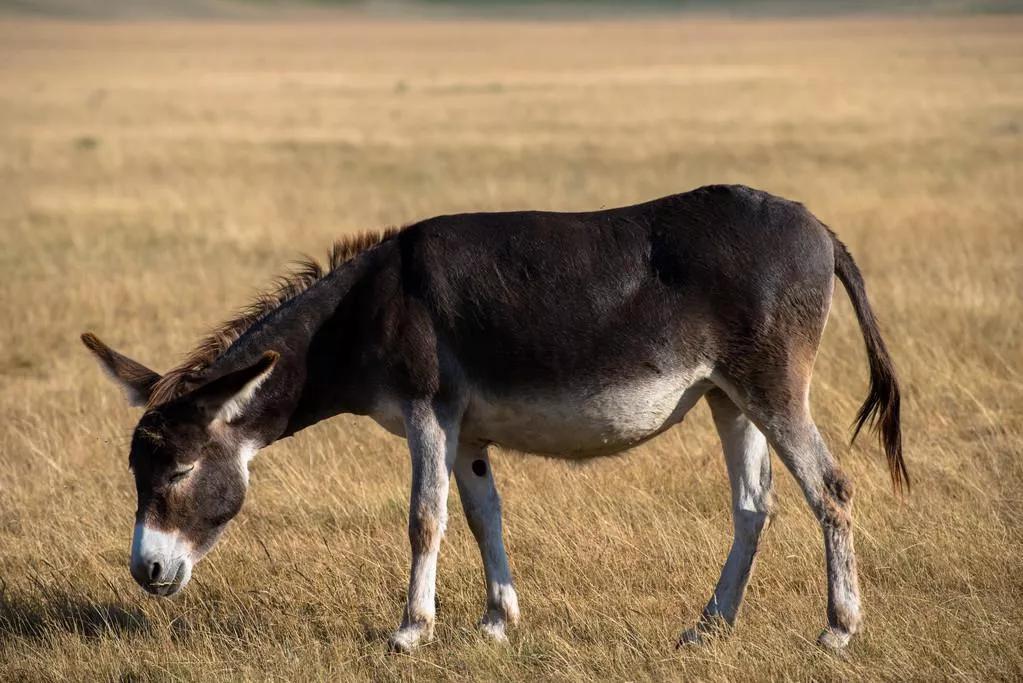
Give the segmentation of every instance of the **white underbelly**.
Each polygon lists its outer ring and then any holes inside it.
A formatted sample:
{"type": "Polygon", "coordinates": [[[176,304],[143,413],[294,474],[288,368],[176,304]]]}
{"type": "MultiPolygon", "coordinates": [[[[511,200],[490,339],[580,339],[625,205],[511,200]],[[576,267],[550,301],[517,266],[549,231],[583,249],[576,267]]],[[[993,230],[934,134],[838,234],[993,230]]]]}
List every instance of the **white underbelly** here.
{"type": "Polygon", "coordinates": [[[704,373],[673,376],[660,376],[626,384],[601,387],[592,391],[543,392],[530,395],[497,397],[474,392],[464,417],[461,430],[462,439],[489,442],[514,450],[573,458],[583,458],[616,453],[634,446],[678,423],[710,387],[704,373]]]}

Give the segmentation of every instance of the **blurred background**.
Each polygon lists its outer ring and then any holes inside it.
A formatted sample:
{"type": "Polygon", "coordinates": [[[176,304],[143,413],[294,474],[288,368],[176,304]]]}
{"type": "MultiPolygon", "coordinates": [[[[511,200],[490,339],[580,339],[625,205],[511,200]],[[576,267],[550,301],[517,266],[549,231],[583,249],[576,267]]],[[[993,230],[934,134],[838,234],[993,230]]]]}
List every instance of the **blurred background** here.
{"type": "Polygon", "coordinates": [[[275,2],[271,0],[0,0],[0,639],[0,677],[33,679],[360,678],[747,679],[1009,679],[1023,675],[1020,495],[1023,441],[1023,34],[1022,3],[994,1],[830,2],[275,2]],[[126,463],[128,438],[137,417],[77,342],[84,329],[159,370],[168,369],[208,329],[269,283],[298,254],[324,255],[336,236],[458,211],[518,209],[582,210],[628,204],[721,181],[743,183],[802,201],[846,241],[860,265],[903,382],[907,460],[915,488],[904,502],[892,496],[880,451],[869,437],[848,447],[848,426],[867,388],[862,340],[845,296],[838,293],[818,361],[812,397],[816,420],[857,485],[857,546],[868,623],[848,662],[826,657],[812,644],[826,617],[820,533],[787,474],[776,467],[780,514],[766,537],[738,633],[694,654],[675,655],[674,638],[700,614],[730,544],[729,492],[717,438],[703,405],[684,424],[622,458],[578,465],[498,452],[493,463],[505,501],[508,544],[525,620],[508,649],[494,649],[474,635],[484,596],[478,555],[454,496],[440,570],[438,641],[413,658],[387,658],[383,640],[400,615],[407,570],[408,459],[404,444],[366,420],[341,416],[269,449],[255,461],[246,509],[180,599],[162,603],[142,596],[126,571],[135,498],[126,463]]]}
{"type": "Polygon", "coordinates": [[[786,16],[872,14],[918,15],[925,13],[950,15],[1011,13],[1023,7],[1021,0],[907,0],[900,2],[872,0],[637,0],[626,2],[607,0],[390,0],[1,0],[0,9],[9,14],[99,19],[222,18],[254,18],[275,19],[305,17],[315,14],[400,18],[572,18],[576,19],[600,17],[626,18],[638,15],[703,14],[723,14],[741,16],[786,16]]]}

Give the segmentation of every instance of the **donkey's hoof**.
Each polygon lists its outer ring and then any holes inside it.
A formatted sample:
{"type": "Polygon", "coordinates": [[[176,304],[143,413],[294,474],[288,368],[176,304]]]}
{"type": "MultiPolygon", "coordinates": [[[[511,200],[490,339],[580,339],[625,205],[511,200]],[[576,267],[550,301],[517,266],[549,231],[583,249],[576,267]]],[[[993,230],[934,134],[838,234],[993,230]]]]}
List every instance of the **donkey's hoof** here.
{"type": "Polygon", "coordinates": [[[508,644],[509,640],[506,633],[506,626],[504,620],[494,621],[483,620],[479,625],[480,633],[492,642],[500,644],[508,644]]]}
{"type": "Polygon", "coordinates": [[[698,627],[693,627],[684,631],[679,638],[676,644],[676,649],[680,649],[686,647],[692,647],[704,645],[708,641],[707,634],[698,627]]]}
{"type": "Polygon", "coordinates": [[[693,646],[704,646],[710,643],[713,639],[728,634],[728,627],[714,620],[709,622],[701,622],[695,626],[684,631],[681,635],[676,645],[676,649],[693,646]]]}
{"type": "Polygon", "coordinates": [[[426,627],[418,626],[404,626],[397,630],[388,640],[388,648],[390,652],[401,654],[409,654],[424,640],[429,639],[430,635],[426,627]]]}
{"type": "Polygon", "coordinates": [[[822,631],[817,640],[819,646],[832,654],[843,658],[847,657],[847,653],[846,648],[852,638],[852,634],[845,631],[828,628],[822,631]]]}
{"type": "Polygon", "coordinates": [[[688,629],[682,633],[676,645],[676,649],[689,646],[701,646],[706,645],[715,638],[728,635],[731,630],[730,625],[720,617],[713,616],[702,620],[693,627],[688,629]]]}

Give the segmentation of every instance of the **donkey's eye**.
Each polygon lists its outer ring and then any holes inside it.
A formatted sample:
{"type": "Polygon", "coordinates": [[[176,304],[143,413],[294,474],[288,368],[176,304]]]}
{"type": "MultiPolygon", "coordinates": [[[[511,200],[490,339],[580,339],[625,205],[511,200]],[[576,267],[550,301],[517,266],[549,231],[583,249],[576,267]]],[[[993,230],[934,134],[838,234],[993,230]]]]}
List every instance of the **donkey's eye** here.
{"type": "Polygon", "coordinates": [[[186,468],[178,470],[172,473],[170,477],[170,482],[173,483],[177,482],[181,480],[194,469],[195,465],[191,465],[186,468]]]}

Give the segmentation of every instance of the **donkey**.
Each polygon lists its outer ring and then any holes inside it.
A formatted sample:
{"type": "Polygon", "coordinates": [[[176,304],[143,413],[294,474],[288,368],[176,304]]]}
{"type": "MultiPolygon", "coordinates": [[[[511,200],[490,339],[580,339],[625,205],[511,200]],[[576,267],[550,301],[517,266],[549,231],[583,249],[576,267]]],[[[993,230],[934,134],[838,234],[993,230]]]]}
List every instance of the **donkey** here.
{"type": "Polygon", "coordinates": [[[742,186],[710,186],[632,206],[584,213],[518,212],[449,215],[336,243],[325,269],[310,260],[203,341],[182,363],[162,376],[111,349],[88,332],[81,338],[134,405],[146,408],[134,432],[129,457],[138,495],[130,568],[134,579],[150,593],[169,597],[188,583],[192,570],[243,506],[250,460],[263,447],[341,412],[367,416],[408,441],[412,464],[409,526],[411,565],[406,607],[389,647],[405,652],[432,636],[435,618],[435,576],[452,472],[484,565],[487,596],[481,631],[500,642],[520,614],[503,540],[501,506],[487,452],[492,444],[527,453],[582,459],[626,451],[677,424],[701,397],[707,399],[722,442],[732,494],[734,539],[716,587],[697,624],[682,634],[678,644],[697,643],[735,623],[760,540],[772,516],[770,445],[799,484],[823,531],[828,583],[827,625],[818,642],[835,651],[845,647],[862,623],[852,529],[852,486],[818,433],[808,403],[811,374],[837,277],[851,298],[869,357],[870,391],[856,418],[853,439],[866,422],[879,432],[896,492],[909,485],[901,444],[899,387],[859,272],[844,244],[800,204],[742,186]]]}

